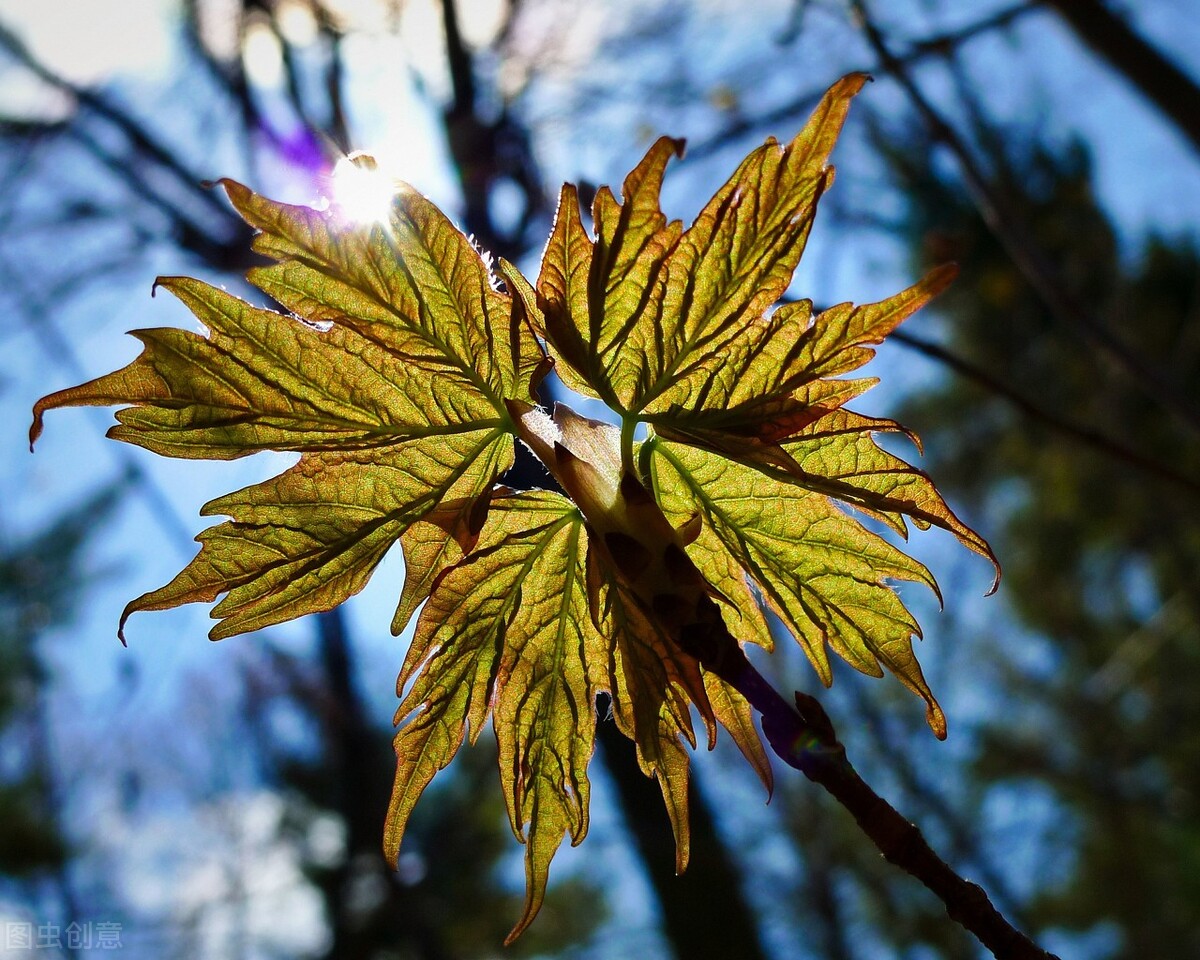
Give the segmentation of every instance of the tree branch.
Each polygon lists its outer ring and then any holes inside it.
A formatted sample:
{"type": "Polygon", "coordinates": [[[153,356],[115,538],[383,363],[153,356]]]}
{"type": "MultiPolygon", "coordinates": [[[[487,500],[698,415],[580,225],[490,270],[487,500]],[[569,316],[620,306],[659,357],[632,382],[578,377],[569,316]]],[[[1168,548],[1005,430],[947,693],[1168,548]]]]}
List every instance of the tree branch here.
{"type": "Polygon", "coordinates": [[[952,852],[959,861],[970,863],[1002,913],[1007,913],[1017,925],[1023,922],[1020,913],[1019,900],[1004,877],[996,870],[985,852],[968,819],[957,812],[940,789],[921,775],[909,755],[889,732],[877,706],[862,690],[862,684],[849,684],[855,715],[864,722],[867,729],[873,736],[881,761],[895,778],[901,789],[941,823],[952,852]]]}
{"type": "MultiPolygon", "coordinates": [[[[935,56],[946,56],[976,37],[1008,25],[1025,15],[1039,9],[1035,0],[1027,0],[958,29],[935,35],[913,42],[905,52],[897,55],[900,62],[910,66],[935,56]]],[[[697,159],[713,154],[735,138],[792,121],[797,117],[807,115],[825,92],[823,86],[819,89],[811,89],[775,108],[752,117],[740,117],[711,138],[688,145],[687,159],[697,159]]],[[[868,72],[864,66],[861,71],[868,72]]]]}
{"type": "Polygon", "coordinates": [[[205,178],[184,166],[177,156],[153,138],[141,124],[101,94],[79,86],[56,74],[34,57],[16,35],[0,24],[0,48],[4,49],[22,66],[40,80],[67,94],[81,106],[108,121],[120,130],[140,154],[154,161],[189,189],[223,221],[235,219],[229,210],[214,193],[194,190],[205,178]]]}
{"type": "Polygon", "coordinates": [[[934,852],[919,829],[865,783],[849,761],[827,714],[815,698],[796,691],[794,708],[755,670],[732,637],[700,658],[703,667],[715,673],[740,692],[761,715],[764,735],[776,756],[828,791],[855,819],[858,824],[887,860],[904,870],[942,900],[950,917],[973,935],[999,960],[1058,960],[1006,921],[980,886],[963,878],[934,852]]]}
{"type": "Polygon", "coordinates": [[[1122,75],[1187,137],[1195,149],[1200,150],[1200,88],[1194,80],[1099,0],[1039,0],[1065,20],[1084,43],[1122,75]]]}
{"type": "Polygon", "coordinates": [[[1025,415],[1064,435],[1105,455],[1136,468],[1144,473],[1178,486],[1194,494],[1200,494],[1200,481],[1179,472],[1169,466],[1142,454],[1091,428],[1074,423],[1045,409],[995,376],[937,344],[906,332],[898,330],[889,334],[889,340],[897,342],[923,355],[942,363],[963,378],[974,382],[1005,400],[1025,415]]]}

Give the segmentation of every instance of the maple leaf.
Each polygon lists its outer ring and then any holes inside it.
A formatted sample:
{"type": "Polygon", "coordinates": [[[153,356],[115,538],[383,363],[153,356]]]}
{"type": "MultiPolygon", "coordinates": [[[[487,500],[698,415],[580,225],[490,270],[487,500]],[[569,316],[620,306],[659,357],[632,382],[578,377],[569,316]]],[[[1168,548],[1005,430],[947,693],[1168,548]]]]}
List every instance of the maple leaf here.
{"type": "Polygon", "coordinates": [[[593,203],[594,239],[584,231],[575,188],[565,186],[536,289],[537,322],[557,359],[565,383],[607,402],[621,418],[622,461],[632,469],[637,424],[652,427],[636,458],[662,509],[678,520],[698,513],[708,537],[688,549],[716,592],[743,597],[748,574],[770,607],[795,634],[825,685],[832,681],[826,645],[866,674],[879,675],[881,663],[926,701],[929,725],[940,738],[946,735],[945,717],[925,682],[910,645],[919,628],[888,583],[912,579],[938,590],[930,572],[832,505],[833,497],[907,535],[906,520],[951,531],[964,545],[997,563],[987,543],[956,517],[924,474],[877,446],[872,434],[904,430],[892,421],[856,415],[843,406],[875,381],[833,379],[868,362],[874,345],[950,283],[955,269],[940,267],[909,289],[876,304],[834,306],[814,318],[809,300],[765,312],[787,289],[833,170],[825,164],[850,105],[867,77],[848,75],[826,93],[805,128],[785,147],[770,141],[747,157],[685,232],[661,213],[658,196],[665,166],[678,144],[659,140],[625,181],[623,204],[602,188],[593,203]]]}
{"type": "Polygon", "coordinates": [[[610,695],[614,723],[633,741],[642,770],[658,780],[675,834],[677,870],[688,862],[687,785],[694,710],[710,748],[723,725],[770,790],[771,770],[732,662],[747,664],[739,644],[772,645],[763,603],[793,632],[825,684],[831,682],[830,649],[865,673],[891,672],[924,700],[932,730],[944,737],[945,719],[911,651],[920,629],[891,586],[906,579],[937,589],[930,571],[852,516],[857,511],[907,536],[907,524],[941,527],[994,563],[989,546],[954,515],[927,476],[876,444],[875,434],[907,431],[892,421],[860,415],[844,406],[875,381],[838,378],[870,360],[873,346],[950,282],[952,269],[936,270],[907,290],[874,305],[838,305],[814,317],[808,300],[768,310],[785,294],[833,171],[826,163],[863,75],[851,75],[830,89],[799,136],[783,148],[771,140],[748,157],[687,229],[663,215],[658,198],[667,162],[683,143],[661,138],[625,181],[621,201],[602,187],[593,207],[594,236],[585,230],[575,188],[565,186],[536,287],[502,261],[503,289],[470,241],[413,188],[399,184],[387,222],[366,225],[326,210],[275,203],[230,180],[222,182],[237,211],[258,231],[253,248],[274,262],[248,271],[249,280],[289,312],[261,309],[196,279],[159,279],[202,321],[205,331],[141,330],[142,354],[122,370],[38,400],[29,439],[37,440],[46,410],[72,405],[122,405],[109,436],[174,457],[230,459],[266,450],[298,452],[298,462],[277,477],[211,501],[201,513],[229,518],[199,534],[200,552],[171,582],[132,601],[121,615],[215,600],[213,638],[227,637],[335,606],[360,590],[386,552],[399,542],[406,575],[391,628],[397,634],[418,617],[397,687],[396,778],[385,831],[385,851],[395,861],[412,808],[431,781],[490,721],[499,744],[500,774],[512,829],[525,848],[528,895],[510,940],[531,922],[544,899],[550,862],[565,837],[578,844],[586,835],[597,695],[610,695]],[[559,404],[551,417],[537,406],[533,392],[548,366],[542,339],[567,386],[608,403],[619,425],[588,420],[559,404]],[[512,490],[499,484],[519,438],[541,461],[564,492],[512,490]]]}
{"type": "Polygon", "coordinates": [[[596,693],[607,686],[608,647],[589,617],[585,567],[587,547],[582,515],[571,502],[555,493],[530,493],[495,498],[476,545],[467,558],[449,569],[423,610],[398,683],[398,691],[414,680],[397,711],[397,723],[413,713],[396,737],[398,768],[384,845],[391,859],[397,857],[407,818],[420,793],[457,752],[468,728],[472,742],[480,735],[490,709],[493,713],[509,815],[515,835],[525,842],[529,884],[525,914],[513,934],[525,927],[541,904],[550,859],[567,832],[576,844],[586,835],[589,788],[586,770],[594,738],[596,693]]]}
{"type": "Polygon", "coordinates": [[[575,187],[564,186],[537,287],[545,334],[567,369],[561,374],[570,387],[606,401],[625,421],[673,420],[694,407],[697,394],[706,389],[727,347],[738,342],[787,288],[814,220],[818,199],[832,181],[833,171],[826,164],[853,97],[866,81],[862,73],[844,78],[827,93],[804,129],[782,150],[772,139],[745,159],[685,233],[678,222],[669,222],[659,208],[659,192],[668,157],[682,150],[682,142],[661,138],[624,182],[622,205],[606,187],[597,192],[592,211],[597,234],[594,241],[583,228],[575,187]]]}
{"type": "Polygon", "coordinates": [[[512,433],[503,399],[527,393],[529,376],[541,358],[535,343],[509,340],[511,301],[493,288],[489,272],[465,237],[430,203],[411,190],[400,193],[389,229],[352,229],[333,212],[275,203],[227,180],[223,184],[240,213],[259,230],[254,249],[280,262],[250,271],[248,279],[297,314],[293,318],[255,307],[200,281],[184,278],[160,279],[157,284],[179,297],[205,325],[207,335],[172,329],[138,331],[145,351],[125,369],[45,398],[36,404],[31,440],[37,439],[44,411],[65,405],[130,403],[108,435],[170,456],[230,459],[265,449],[303,451],[298,464],[277,478],[208,503],[201,513],[232,518],[200,534],[201,552],[171,583],[131,602],[123,615],[225,596],[213,613],[222,620],[210,633],[214,640],[333,607],[358,591],[395,540],[449,499],[471,501],[488,495],[495,480],[512,462],[512,433]]]}

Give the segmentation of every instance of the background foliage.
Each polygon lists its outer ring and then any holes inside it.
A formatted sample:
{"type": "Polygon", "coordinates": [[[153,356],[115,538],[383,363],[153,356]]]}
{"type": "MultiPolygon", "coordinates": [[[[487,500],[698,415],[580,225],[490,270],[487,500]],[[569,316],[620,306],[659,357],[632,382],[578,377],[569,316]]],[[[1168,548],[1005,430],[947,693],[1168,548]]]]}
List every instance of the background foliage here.
{"type": "MultiPolygon", "coordinates": [[[[202,616],[163,614],[131,629],[131,652],[119,651],[111,632],[130,585],[156,586],[191,555],[195,502],[279,470],[252,460],[196,476],[99,443],[95,423],[54,431],[34,459],[22,453],[25,411],[37,395],[125,363],[119,330],[188,320],[145,295],[153,274],[194,272],[236,290],[247,235],[204,179],[230,174],[303,203],[328,165],[330,144],[387,151],[486,247],[534,270],[560,181],[614,182],[658,132],[689,137],[689,152],[665,201],[673,214],[690,218],[733,161],[768,133],[788,137],[836,75],[864,67],[878,76],[835,159],[840,169],[795,290],[822,303],[875,299],[949,257],[963,270],[957,286],[877,361],[898,384],[874,412],[910,421],[926,441],[927,465],[1006,564],[1000,597],[927,612],[922,659],[952,723],[949,742],[933,744],[914,705],[844,673],[826,700],[858,766],[1046,945],[1065,957],[1192,957],[1197,951],[1200,818],[1197,814],[1197,446],[1196,129],[1196,26],[1185,1],[1131,6],[1032,4],[918,2],[869,6],[870,23],[937,116],[917,109],[845,4],[780,1],[747,18],[742,4],[495,4],[261,2],[147,4],[4,5],[0,228],[6,417],[0,767],[2,920],[119,920],[133,956],[454,957],[492,956],[520,897],[520,865],[506,855],[504,812],[478,784],[494,764],[477,748],[413,819],[413,855],[385,872],[377,845],[391,775],[390,730],[373,724],[391,708],[396,643],[384,633],[399,565],[347,615],[210,648],[202,616]],[[85,457],[108,472],[99,491],[76,466],[85,457]]],[[[515,950],[557,956],[973,956],[973,948],[903,876],[894,877],[809,784],[782,779],[770,808],[725,752],[699,758],[691,869],[677,881],[658,791],[602,740],[592,840],[558,870],[543,916],[515,950]]],[[[984,593],[988,575],[931,545],[925,554],[951,598],[984,593]]],[[[799,658],[778,664],[778,684],[812,688],[799,658]]]]}

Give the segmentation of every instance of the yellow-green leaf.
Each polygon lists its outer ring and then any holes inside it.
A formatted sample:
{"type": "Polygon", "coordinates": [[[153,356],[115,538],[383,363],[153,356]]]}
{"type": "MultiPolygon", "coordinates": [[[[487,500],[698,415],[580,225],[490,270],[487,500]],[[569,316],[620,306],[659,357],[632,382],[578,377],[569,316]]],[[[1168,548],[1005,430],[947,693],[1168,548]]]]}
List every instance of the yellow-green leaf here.
{"type": "Polygon", "coordinates": [[[944,289],[957,273],[952,265],[935,269],[915,285],[883,301],[865,305],[839,304],[813,318],[808,300],[786,305],[770,316],[749,322],[740,335],[686,382],[687,391],[665,412],[644,418],[661,432],[743,459],[788,466],[777,445],[868,388],[874,381],[840,381],[826,379],[861,367],[875,355],[870,345],[879,343],[902,322],[944,289]]]}
{"type": "Polygon", "coordinates": [[[397,769],[384,846],[394,861],[412,808],[433,777],[491,720],[498,740],[501,778],[512,828],[526,848],[527,897],[510,940],[531,922],[544,898],[550,865],[565,836],[577,844],[586,834],[597,694],[611,695],[615,723],[634,743],[642,770],[658,780],[676,838],[676,869],[688,863],[688,747],[694,747],[693,707],[712,747],[721,724],[771,790],[771,770],[743,693],[756,697],[738,642],[772,647],[762,599],[795,634],[824,683],[831,682],[830,649],[867,674],[891,672],[926,701],[930,726],[943,737],[946,722],[912,652],[919,627],[892,587],[897,580],[936,585],[928,569],[861,525],[854,510],[907,535],[907,524],[940,527],[994,563],[988,544],[955,515],[926,475],[876,444],[877,433],[909,433],[898,424],[846,408],[875,381],[839,378],[869,361],[875,345],[948,284],[954,269],[943,267],[897,295],[864,307],[840,303],[817,316],[803,299],[767,313],[787,289],[833,172],[827,160],[864,76],[856,73],[832,86],[803,130],[784,147],[771,140],[748,156],[686,231],[659,207],[663,176],[683,142],[661,137],[624,181],[620,203],[606,186],[597,190],[589,236],[574,186],[565,186],[535,290],[511,263],[501,262],[502,289],[487,261],[431,202],[399,183],[388,218],[372,225],[349,221],[336,203],[322,210],[273,202],[232,181],[222,181],[235,207],[259,232],[253,247],[273,263],[249,271],[248,279],[289,313],[257,307],[195,279],[159,281],[191,309],[205,330],[142,330],[143,353],[122,370],[39,400],[30,434],[35,441],[47,410],[70,405],[121,405],[111,436],[177,458],[232,459],[263,450],[293,451],[300,460],[279,476],[209,502],[202,513],[229,518],[200,534],[200,554],[168,584],[129,603],[124,614],[216,599],[214,639],[333,607],[358,591],[397,539],[404,550],[406,576],[392,625],[397,633],[421,610],[398,681],[397,769]],[[568,386],[608,404],[620,426],[536,407],[534,391],[552,362],[568,386]],[[567,494],[510,490],[496,483],[513,461],[515,436],[525,442],[567,494]],[[650,425],[636,458],[638,423],[650,425]]]}
{"type": "Polygon", "coordinates": [[[541,360],[533,338],[511,336],[511,299],[496,289],[489,268],[467,238],[432,204],[407,184],[399,184],[387,223],[365,227],[347,222],[334,207],[324,211],[267,200],[234,181],[222,181],[235,207],[248,222],[261,231],[253,242],[256,250],[280,263],[248,271],[249,280],[298,315],[309,320],[347,326],[421,371],[413,380],[429,380],[433,407],[463,403],[463,396],[478,396],[498,410],[504,397],[529,396],[520,372],[541,360]]]}
{"type": "Polygon", "coordinates": [[[620,730],[634,741],[641,770],[658,780],[676,840],[676,871],[681,874],[687,867],[690,849],[688,811],[689,760],[681,738],[694,748],[696,742],[690,715],[690,703],[696,703],[708,727],[710,746],[715,736],[714,718],[698,663],[683,653],[654,617],[601,561],[595,560],[590,572],[595,619],[602,633],[612,638],[613,660],[612,693],[614,718],[620,730]]]}
{"type": "MultiPolygon", "coordinates": [[[[496,290],[482,257],[436,208],[409,188],[400,189],[388,224],[348,224],[337,211],[277,204],[227,180],[225,186],[237,209],[260,231],[255,247],[280,262],[249,274],[258,286],[294,312],[291,316],[256,307],[198,280],[171,277],[158,282],[185,302],[205,327],[203,333],[169,329],[140,331],[144,352],[123,370],[44,398],[35,406],[31,440],[37,439],[45,411],[66,405],[125,405],[109,435],[170,456],[229,460],[265,449],[302,451],[300,462],[277,478],[208,503],[203,513],[231,519],[200,534],[201,552],[172,582],[129,603],[121,623],[130,613],[225,597],[212,612],[221,620],[210,635],[224,637],[333,607],[358,591],[391,545],[423,517],[446,526],[447,499],[465,501],[481,521],[494,480],[512,463],[512,425],[504,401],[527,396],[543,355],[528,330],[523,304],[496,290]]],[[[467,542],[418,549],[421,532],[408,538],[412,564],[397,614],[398,627],[423,600],[436,575],[467,542]]]]}
{"type": "Polygon", "coordinates": [[[596,693],[606,684],[608,656],[603,641],[590,622],[585,581],[586,539],[579,511],[566,499],[546,492],[496,498],[474,551],[444,575],[422,613],[400,682],[401,688],[418,666],[422,667],[398,712],[398,718],[416,712],[395,738],[399,763],[387,834],[387,850],[394,859],[414,797],[462,744],[464,723],[475,740],[491,705],[500,749],[501,774],[514,833],[525,843],[528,890],[525,912],[511,935],[515,937],[532,919],[543,899],[550,860],[567,833],[576,844],[586,835],[589,788],[586,770],[594,739],[596,693]]]}
{"type": "Polygon", "coordinates": [[[271,480],[213,500],[202,509],[204,515],[226,515],[232,519],[201,532],[199,555],[172,582],[129,603],[121,622],[134,612],[165,609],[191,602],[210,602],[224,592],[225,596],[211,614],[222,620],[209,634],[215,640],[289,620],[311,612],[331,609],[361,590],[386,551],[409,526],[433,510],[442,498],[477,498],[511,462],[511,438],[498,428],[446,437],[416,440],[369,452],[305,454],[297,465],[271,480]]]}
{"type": "Polygon", "coordinates": [[[842,408],[832,411],[783,444],[783,448],[800,470],[789,478],[811,489],[822,491],[882,520],[902,535],[907,535],[905,517],[922,529],[935,526],[950,532],[964,545],[992,563],[996,576],[991,589],[995,590],[999,579],[999,563],[987,542],[955,515],[927,475],[879,446],[873,437],[876,432],[897,432],[916,439],[892,420],[867,417],[842,408]]]}
{"type": "Polygon", "coordinates": [[[628,392],[620,386],[640,377],[640,359],[620,346],[636,324],[645,323],[644,313],[660,309],[653,292],[661,292],[663,263],[680,237],[681,225],[666,218],[659,208],[659,195],[665,167],[671,155],[682,154],[683,142],[661,137],[623,183],[624,204],[618,204],[607,186],[599,188],[592,209],[598,238],[594,245],[582,226],[577,189],[569,183],[563,187],[556,219],[543,261],[537,292],[546,306],[544,322],[547,336],[565,362],[559,373],[570,388],[604,399],[616,408],[629,401],[628,392]]]}
{"type": "Polygon", "coordinates": [[[593,242],[582,229],[575,191],[565,188],[538,284],[547,337],[557,354],[578,378],[569,381],[606,400],[622,416],[660,413],[681,405],[727,348],[782,295],[800,258],[821,195],[833,177],[826,163],[853,98],[867,78],[859,73],[844,78],[827,93],[804,129],[784,148],[772,140],[751,154],[704,208],[690,228],[682,233],[658,211],[658,193],[666,160],[678,144],[661,139],[625,183],[624,205],[618,206],[608,191],[598,193],[594,213],[598,237],[593,242]]]}
{"type": "Polygon", "coordinates": [[[647,443],[642,453],[657,495],[675,509],[698,510],[730,556],[753,577],[768,603],[794,634],[825,685],[832,682],[827,646],[865,674],[882,675],[881,664],[926,701],[928,722],[938,737],[945,737],[945,719],[913,655],[911,638],[921,630],[888,583],[897,580],[921,582],[936,590],[932,574],[924,567],[836,508],[828,498],[706,451],[657,439],[647,443]]]}
{"type": "Polygon", "coordinates": [[[400,634],[420,605],[429,594],[435,581],[442,572],[457,563],[474,546],[491,498],[489,493],[477,497],[444,501],[403,532],[400,538],[405,563],[405,581],[392,625],[393,634],[400,634]]]}
{"type": "Polygon", "coordinates": [[[751,707],[744,697],[723,680],[710,672],[705,672],[704,679],[708,699],[716,719],[729,733],[733,740],[759,777],[767,791],[769,797],[773,791],[773,775],[770,764],[755,726],[751,707]]]}
{"type": "Polygon", "coordinates": [[[178,296],[206,327],[207,336],[179,329],[143,330],[135,334],[146,347],[140,357],[119,371],[42,399],[36,404],[31,440],[39,435],[44,411],[63,406],[133,404],[120,411],[109,435],[171,457],[232,459],[262,450],[297,450],[375,448],[417,437],[455,433],[501,423],[504,413],[478,394],[438,383],[435,377],[414,376],[411,358],[393,353],[342,324],[323,329],[271,311],[257,308],[221,290],[190,278],[165,278],[157,284],[178,296]]]}

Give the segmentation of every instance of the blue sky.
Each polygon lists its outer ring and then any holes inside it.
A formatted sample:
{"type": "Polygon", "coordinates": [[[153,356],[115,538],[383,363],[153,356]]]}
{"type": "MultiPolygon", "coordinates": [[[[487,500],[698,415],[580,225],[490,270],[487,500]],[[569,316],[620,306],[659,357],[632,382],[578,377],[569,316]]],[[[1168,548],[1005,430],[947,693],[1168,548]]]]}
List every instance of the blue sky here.
{"type": "MultiPolygon", "coordinates": [[[[145,724],[169,731],[192,685],[236,666],[249,637],[208,645],[208,611],[200,607],[136,616],[129,625],[130,651],[115,643],[116,619],[128,598],[166,582],[188,557],[172,527],[201,530],[198,507],[210,498],[279,472],[292,458],[273,454],[222,464],[166,461],[137,450],[120,451],[102,437],[107,411],[54,412],[34,457],[25,452],[28,409],[35,398],[78,379],[60,356],[51,358],[26,323],[38,322],[21,287],[0,280],[0,308],[11,318],[0,363],[4,500],[0,505],[0,536],[18,540],[135,459],[172,506],[164,519],[145,498],[132,497],[93,545],[90,563],[101,574],[76,624],[49,639],[48,650],[62,668],[55,737],[64,755],[83,755],[93,768],[154,744],[145,724]]],[[[701,144],[724,122],[704,99],[673,101],[661,96],[665,84],[682,76],[699,93],[729,87],[739,111],[758,115],[806,90],[818,91],[846,70],[870,65],[870,56],[829,7],[813,6],[793,56],[805,67],[792,73],[763,66],[766,35],[784,30],[789,3],[763,3],[750,30],[741,3],[707,0],[681,24],[683,50],[706,50],[704,57],[622,57],[632,4],[588,3],[550,66],[537,75],[524,100],[549,191],[565,178],[617,183],[656,133],[681,135],[701,144]]],[[[1122,229],[1131,256],[1148,230],[1195,234],[1200,206],[1196,158],[1183,139],[1127,86],[1079,46],[1048,12],[1026,16],[1010,36],[974,40],[970,59],[989,112],[1004,122],[1037,124],[1055,142],[1079,136],[1093,146],[1098,194],[1122,229]]],[[[0,21],[23,36],[48,63],[82,83],[105,83],[121,101],[148,116],[164,139],[180,141],[205,128],[174,74],[170,0],[0,1],[0,21]]],[[[401,175],[452,212],[458,200],[437,113],[446,85],[428,4],[413,3],[407,41],[360,33],[348,51],[351,121],[360,147],[375,151],[401,175]]],[[[193,269],[170,245],[149,245],[98,284],[46,304],[73,360],[91,376],[132,360],[138,344],[121,333],[133,327],[196,323],[170,296],[148,297],[154,275],[193,269]]],[[[903,250],[877,233],[853,232],[821,217],[794,290],[819,302],[876,299],[910,283],[903,250]]],[[[348,610],[359,644],[361,688],[381,718],[394,707],[393,679],[406,643],[386,633],[403,572],[395,551],[348,610]]],[[[958,619],[985,622],[1005,601],[980,599],[990,580],[983,564],[951,559],[949,537],[929,535],[914,539],[915,552],[940,574],[958,619]]],[[[65,258],[87,252],[94,240],[46,232],[0,238],[0,267],[41,295],[65,258]]],[[[66,148],[40,157],[53,165],[23,172],[14,205],[51,216],[65,194],[111,189],[91,174],[76,151],[66,148]]],[[[257,174],[256,187],[294,201],[316,200],[326,184],[267,164],[251,172],[230,145],[217,138],[192,159],[205,176],[257,174]]],[[[1129,10],[1147,35],[1196,74],[1200,32],[1193,4],[1176,0],[1129,10]]],[[[669,213],[689,219],[745,150],[738,147],[677,165],[663,196],[669,213]]],[[[853,122],[837,154],[840,192],[851,205],[869,202],[881,172],[853,122]]],[[[874,371],[886,381],[870,402],[883,412],[905,391],[919,389],[942,371],[897,349],[885,348],[874,371]]],[[[0,108],[39,112],[63,110],[62,99],[23,81],[13,66],[0,68],[0,108]]],[[[603,850],[616,877],[629,865],[611,812],[580,851],[563,854],[559,870],[603,850]]],[[[967,682],[945,677],[950,720],[988,713],[987,697],[967,682]]],[[[863,95],[872,110],[900,112],[902,101],[894,85],[880,80],[863,95]]],[[[271,642],[302,650],[311,644],[311,626],[300,622],[271,630],[271,642]]],[[[888,6],[889,15],[919,24],[922,3],[888,6]]],[[[937,619],[926,606],[926,654],[939,643],[937,619]]],[[[932,69],[921,76],[935,96],[945,90],[945,77],[932,69]]],[[[742,798],[744,785],[712,784],[714,796],[742,798]]],[[[537,23],[518,42],[518,49],[540,50],[537,23]]],[[[547,24],[566,17],[561,4],[545,3],[547,24]]],[[[201,723],[221,722],[219,693],[204,707],[215,712],[201,723]]],[[[970,4],[972,18],[1004,4],[970,4]]],[[[749,822],[768,825],[774,812],[759,810],[749,822]]],[[[916,321],[936,329],[934,316],[916,321]]]]}

